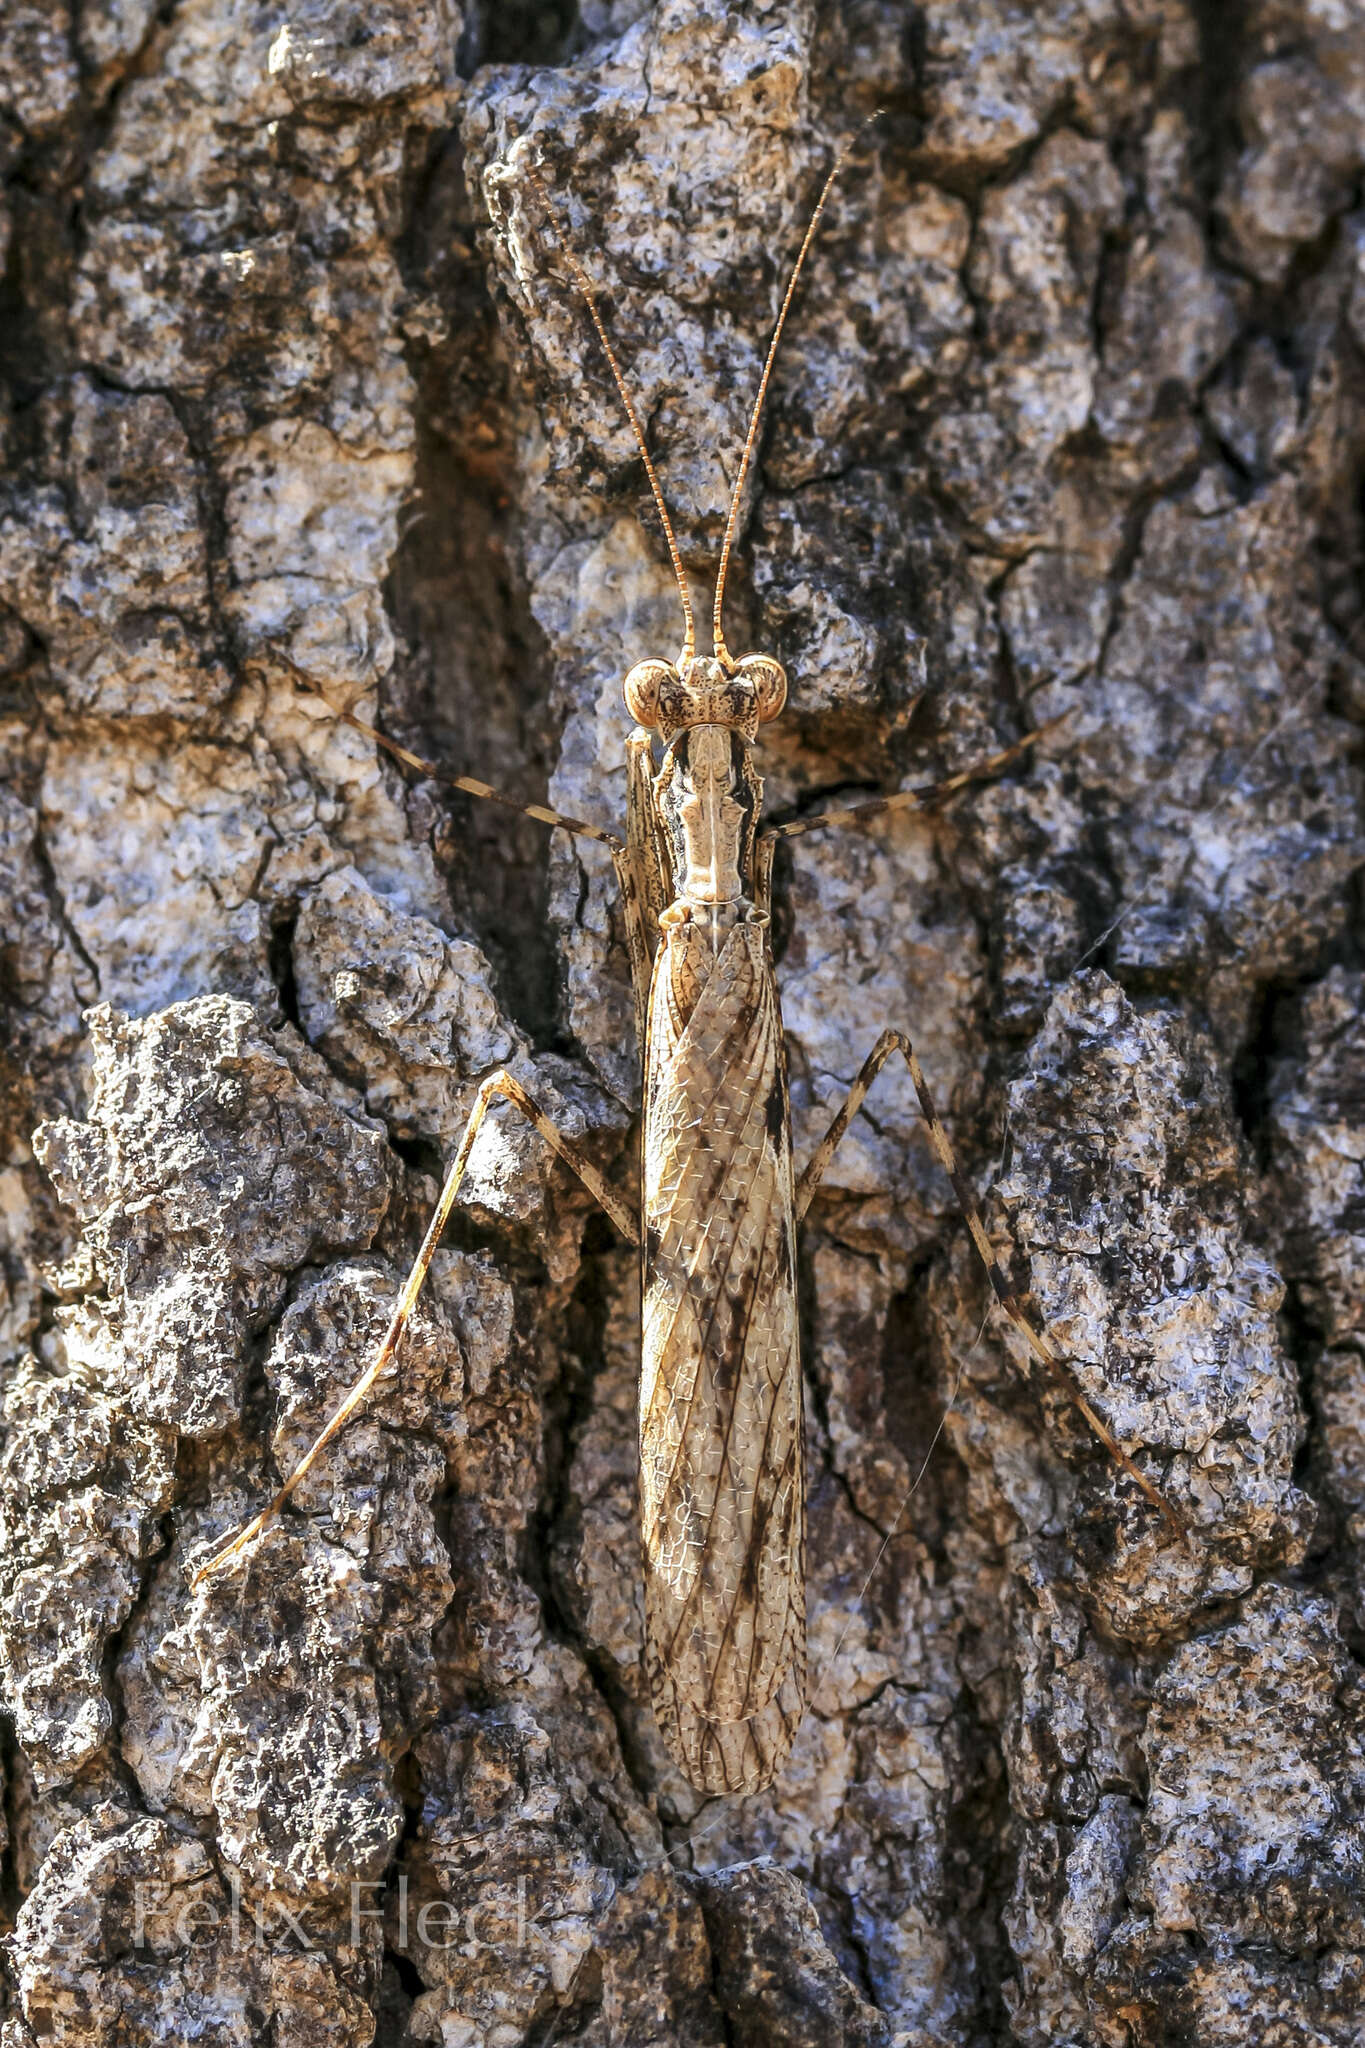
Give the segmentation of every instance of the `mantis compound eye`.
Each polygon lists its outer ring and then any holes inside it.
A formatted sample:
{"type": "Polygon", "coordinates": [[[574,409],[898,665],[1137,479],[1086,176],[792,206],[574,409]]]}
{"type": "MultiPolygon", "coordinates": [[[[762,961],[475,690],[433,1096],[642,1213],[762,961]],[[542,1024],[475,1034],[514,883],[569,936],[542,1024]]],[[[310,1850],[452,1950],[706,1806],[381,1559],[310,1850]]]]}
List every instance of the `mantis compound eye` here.
{"type": "Polygon", "coordinates": [[[637,724],[651,728],[658,727],[661,692],[666,683],[678,681],[677,672],[671,663],[655,659],[636,664],[627,675],[624,685],[624,697],[628,711],[637,724]]]}
{"type": "Polygon", "coordinates": [[[770,721],[780,713],[786,701],[787,681],[784,669],[775,659],[764,655],[747,655],[736,664],[735,675],[747,681],[752,685],[758,720],[762,723],[770,721]]]}

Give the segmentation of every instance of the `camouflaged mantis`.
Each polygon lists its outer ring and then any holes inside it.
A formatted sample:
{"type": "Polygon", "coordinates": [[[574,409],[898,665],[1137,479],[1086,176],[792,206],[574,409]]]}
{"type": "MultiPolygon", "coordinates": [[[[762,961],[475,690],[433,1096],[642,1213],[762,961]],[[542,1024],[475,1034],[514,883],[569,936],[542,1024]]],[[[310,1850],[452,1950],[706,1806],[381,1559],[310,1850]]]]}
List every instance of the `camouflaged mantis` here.
{"type": "MultiPolygon", "coordinates": [[[[946,783],[761,830],[762,783],[753,762],[759,729],[783,710],[787,678],[770,654],[730,655],[721,623],[725,584],[745,484],[780,337],[842,154],[822,189],[789,281],[763,370],[729,508],[715,590],[712,655],[699,654],[687,579],[645,437],[583,267],[562,238],[538,171],[523,167],[586,304],[638,443],[678,583],[685,633],[677,660],[647,659],[629,672],[623,690],[635,727],[629,739],[626,837],[538,806],[510,806],[609,847],[620,879],[643,1063],[639,1218],[508,1072],[483,1080],[430,1225],[376,1355],[272,1504],[198,1568],[195,1584],[247,1549],[391,1361],[454,1203],[481,1122],[496,1097],[512,1102],[578,1175],[642,1258],[643,1296],[639,1436],[646,1667],[655,1713],[672,1757],[695,1788],[711,1794],[753,1793],[770,1784],[786,1759],[806,1703],[804,1434],[794,1229],[881,1067],[897,1052],[906,1059],[936,1154],[950,1177],[1000,1304],[1133,1482],[1183,1539],[1178,1518],[1089,1405],[1049,1338],[1033,1324],[994,1254],[906,1035],[884,1031],[816,1152],[798,1179],[793,1165],[783,1029],[770,940],[772,856],[779,838],[932,803],[1014,759],[1037,734],[946,783]]],[[[375,733],[391,754],[427,775],[443,772],[375,733]]],[[[484,782],[443,776],[466,793],[509,804],[484,782]]]]}

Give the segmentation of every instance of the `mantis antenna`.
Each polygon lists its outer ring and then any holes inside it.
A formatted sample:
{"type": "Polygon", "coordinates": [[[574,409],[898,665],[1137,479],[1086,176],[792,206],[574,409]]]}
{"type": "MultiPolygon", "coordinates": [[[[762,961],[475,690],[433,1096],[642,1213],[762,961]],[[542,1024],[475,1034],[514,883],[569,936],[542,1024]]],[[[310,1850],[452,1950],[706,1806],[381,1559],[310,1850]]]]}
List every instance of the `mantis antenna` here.
{"type": "MultiPolygon", "coordinates": [[[[725,587],[748,473],[784,328],[805,263],[823,216],[832,187],[853,147],[853,139],[841,146],[823,184],[790,275],[765,360],[728,509],[718,569],[713,612],[713,652],[728,672],[734,666],[724,635],[722,616],[725,587]]],[[[537,166],[528,163],[525,174],[541,198],[555,245],[571,271],[604,352],[643,461],[677,582],[686,627],[682,660],[695,654],[695,624],[684,568],[655,467],[648,450],[642,426],[599,309],[595,289],[583,265],[559,226],[555,203],[537,166]]]]}
{"type": "Polygon", "coordinates": [[[811,216],[785,292],[764,365],[730,501],[718,569],[713,612],[713,645],[715,654],[727,671],[733,666],[724,635],[722,616],[725,585],[739,518],[742,496],[784,327],[808,253],[817,232],[834,183],[853,146],[851,139],[841,147],[827,176],[811,216]]]}
{"type": "Polygon", "coordinates": [[[557,248],[573,274],[607,360],[642,459],[659,516],[678,587],[685,624],[685,635],[682,659],[692,658],[696,648],[695,624],[686,577],[673,528],[640,420],[598,307],[595,290],[584,267],[559,227],[554,203],[537,166],[528,163],[525,173],[545,205],[548,224],[557,248]]]}

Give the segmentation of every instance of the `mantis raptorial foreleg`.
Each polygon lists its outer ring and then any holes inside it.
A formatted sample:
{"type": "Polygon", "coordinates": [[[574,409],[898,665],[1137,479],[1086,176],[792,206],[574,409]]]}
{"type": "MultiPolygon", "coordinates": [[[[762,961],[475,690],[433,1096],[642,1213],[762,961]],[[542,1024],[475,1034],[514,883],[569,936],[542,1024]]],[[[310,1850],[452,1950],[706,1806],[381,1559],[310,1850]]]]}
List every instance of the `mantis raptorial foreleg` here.
{"type": "Polygon", "coordinates": [[[1046,1333],[1035,1324],[994,1251],[973,1194],[962,1173],[909,1037],[895,1029],[884,1030],[863,1064],[844,1101],[797,1182],[794,1207],[798,1221],[805,1214],[843,1136],[884,1066],[898,1052],[905,1060],[935,1154],[948,1177],[975,1247],[985,1267],[997,1302],[1026,1341],[1030,1351],[1063,1390],[1103,1446],[1159,1512],[1182,1543],[1189,1542],[1185,1525],[1167,1500],[1124,1451],[1082,1391],[1069,1364],[1046,1333]]]}
{"type": "Polygon", "coordinates": [[[1006,748],[938,782],[898,791],[831,811],[806,816],[764,829],[756,839],[756,899],[764,908],[770,907],[773,865],[778,842],[827,828],[867,824],[887,814],[902,811],[931,811],[968,786],[994,776],[1067,721],[1072,714],[1068,711],[1036,728],[1006,748]]]}
{"type": "Polygon", "coordinates": [[[646,809],[636,793],[652,776],[648,734],[637,731],[627,743],[628,776],[636,799],[628,806],[632,828],[626,839],[606,828],[547,807],[511,797],[477,778],[453,773],[395,741],[372,724],[333,704],[316,682],[296,671],[300,685],[318,695],[337,719],[368,739],[406,768],[477,799],[606,847],[614,863],[621,898],[635,1005],[638,1041],[643,1045],[646,1007],[658,915],[668,898],[652,840],[647,844],[638,827],[646,809]]]}
{"type": "Polygon", "coordinates": [[[500,1097],[517,1107],[556,1154],[570,1166],[627,1241],[637,1246],[640,1238],[634,1217],[573,1140],[565,1136],[513,1075],[501,1069],[482,1081],[428,1228],[374,1356],[268,1506],[197,1569],[191,1582],[195,1587],[250,1545],[294,1492],[325,1447],[365,1401],[395,1353],[419,1297],[428,1270],[454,1206],[477,1136],[493,1100],[500,1097]]]}
{"type": "Polygon", "coordinates": [[[589,839],[619,853],[625,846],[620,836],[603,827],[542,806],[508,796],[475,777],[454,774],[403,746],[373,725],[334,704],[318,684],[295,669],[300,685],[316,694],[338,720],[379,746],[400,764],[463,793],[527,817],[539,823],[589,839]]]}
{"type": "Polygon", "coordinates": [[[763,841],[797,837],[819,829],[864,823],[899,810],[932,809],[962,789],[997,774],[1062,725],[1072,715],[1068,712],[1039,726],[1005,748],[936,783],[893,792],[846,807],[789,821],[769,828],[760,835],[763,841]]]}

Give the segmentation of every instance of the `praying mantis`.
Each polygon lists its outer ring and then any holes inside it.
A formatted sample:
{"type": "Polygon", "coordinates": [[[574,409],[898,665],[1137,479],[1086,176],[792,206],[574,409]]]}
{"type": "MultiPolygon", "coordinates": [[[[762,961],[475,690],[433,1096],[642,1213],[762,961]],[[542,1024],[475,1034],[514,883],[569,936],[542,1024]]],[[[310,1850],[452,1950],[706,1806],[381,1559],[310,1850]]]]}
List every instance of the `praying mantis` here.
{"type": "MultiPolygon", "coordinates": [[[[907,1065],[934,1152],[949,1178],[1000,1307],[1130,1480],[1183,1542],[1182,1522],[1083,1394],[1058,1346],[1032,1318],[997,1257],[941,1121],[910,1038],[894,1023],[882,1031],[813,1155],[798,1173],[793,1157],[784,1036],[770,934],[774,853],[783,837],[858,826],[895,809],[925,809],[1021,757],[1046,727],[946,781],[785,824],[763,826],[758,733],[783,711],[788,678],[769,652],[732,655],[724,631],[724,599],[745,489],[784,327],[846,149],[837,156],[813,209],[774,325],[731,495],[715,579],[711,653],[701,653],[688,579],[646,437],[584,267],[565,239],[538,169],[525,168],[605,355],[644,466],[677,585],[684,635],[676,658],[646,657],[625,676],[627,811],[624,835],[543,807],[516,804],[470,776],[441,776],[458,789],[607,847],[620,885],[643,1073],[638,1210],[610,1185],[510,1072],[483,1078],[421,1246],[373,1358],[269,1506],[197,1567],[194,1584],[224,1569],[251,1545],[392,1362],[456,1199],[481,1124],[495,1100],[510,1102],[579,1178],[641,1260],[640,1501],[647,1673],[654,1711],[670,1754],[691,1784],[708,1795],[752,1794],[770,1785],[784,1764],[806,1705],[804,1431],[795,1234],[845,1133],[885,1065],[898,1055],[907,1065]]],[[[427,775],[443,771],[377,733],[393,757],[427,775]]]]}

